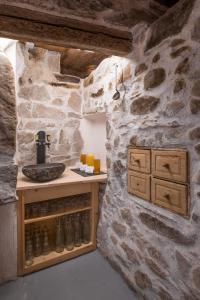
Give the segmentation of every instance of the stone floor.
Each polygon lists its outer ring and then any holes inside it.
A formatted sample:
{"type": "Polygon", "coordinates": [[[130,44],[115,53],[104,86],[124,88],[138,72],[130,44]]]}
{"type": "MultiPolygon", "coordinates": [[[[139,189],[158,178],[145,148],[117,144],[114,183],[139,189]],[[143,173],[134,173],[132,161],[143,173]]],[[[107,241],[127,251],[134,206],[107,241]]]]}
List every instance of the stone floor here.
{"type": "Polygon", "coordinates": [[[98,251],[96,251],[72,260],[20,278],[17,280],[0,286],[0,300],[123,300],[132,300],[137,299],[117,272],[113,270],[106,260],[104,259],[98,251]]]}

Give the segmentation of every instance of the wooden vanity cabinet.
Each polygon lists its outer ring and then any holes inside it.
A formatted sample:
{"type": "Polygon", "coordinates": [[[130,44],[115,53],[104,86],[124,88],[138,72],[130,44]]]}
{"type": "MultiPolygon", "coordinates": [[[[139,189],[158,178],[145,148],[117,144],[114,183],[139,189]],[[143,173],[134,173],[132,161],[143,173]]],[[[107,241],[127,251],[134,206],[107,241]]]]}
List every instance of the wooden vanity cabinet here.
{"type": "Polygon", "coordinates": [[[73,177],[77,178],[78,182],[70,181],[70,176],[66,177],[66,186],[62,181],[62,185],[49,183],[49,184],[38,184],[36,189],[32,182],[30,187],[25,189],[26,181],[22,190],[20,187],[17,192],[19,200],[18,201],[18,274],[23,275],[55,264],[69,259],[83,254],[96,249],[96,230],[98,215],[98,196],[99,182],[105,182],[106,175],[98,175],[95,183],[95,178],[87,179],[81,179],[79,175],[73,175],[73,177]],[[63,252],[58,253],[51,249],[50,254],[34,257],[33,264],[29,266],[26,265],[25,254],[25,238],[26,226],[34,226],[34,224],[43,224],[49,228],[54,228],[56,218],[74,214],[80,212],[78,213],[87,212],[90,217],[90,242],[86,244],[82,243],[80,247],[76,247],[71,251],[67,251],[65,248],[63,252]],[[86,206],[84,206],[67,209],[61,212],[49,213],[45,216],[41,216],[33,218],[25,218],[25,205],[38,203],[48,201],[52,199],[59,199],[65,197],[76,195],[81,195],[83,194],[89,195],[89,200],[86,206]]]}

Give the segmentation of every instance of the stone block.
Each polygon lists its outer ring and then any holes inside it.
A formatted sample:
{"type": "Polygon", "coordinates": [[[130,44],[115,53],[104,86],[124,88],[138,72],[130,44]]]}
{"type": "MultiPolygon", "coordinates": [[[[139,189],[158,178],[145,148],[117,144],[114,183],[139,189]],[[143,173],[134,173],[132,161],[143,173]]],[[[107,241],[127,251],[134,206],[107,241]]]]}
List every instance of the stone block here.
{"type": "Polygon", "coordinates": [[[196,288],[200,290],[200,267],[199,266],[197,267],[192,271],[193,279],[194,284],[196,288]]]}
{"type": "Polygon", "coordinates": [[[200,16],[195,22],[193,31],[191,36],[194,41],[200,42],[200,16]]]}
{"type": "Polygon", "coordinates": [[[192,91],[191,92],[193,96],[200,97],[200,80],[196,80],[198,81],[195,81],[194,86],[193,84],[192,91]]]}
{"type": "Polygon", "coordinates": [[[170,53],[171,58],[173,58],[173,59],[178,57],[181,56],[184,52],[188,52],[187,53],[191,51],[191,47],[189,46],[184,46],[170,53]]]}
{"type": "Polygon", "coordinates": [[[186,83],[184,79],[182,77],[181,79],[177,79],[175,82],[174,90],[174,94],[176,94],[180,92],[182,90],[186,88],[186,83]]]}
{"type": "Polygon", "coordinates": [[[113,221],[112,223],[112,227],[117,236],[119,236],[121,238],[125,237],[126,233],[126,226],[125,226],[122,224],[116,221],[113,221]]]}
{"type": "Polygon", "coordinates": [[[200,138],[200,127],[196,127],[194,128],[189,131],[189,138],[192,140],[199,140],[200,138]]]}
{"type": "Polygon", "coordinates": [[[57,108],[50,107],[46,105],[40,104],[38,104],[34,103],[32,113],[33,118],[46,118],[51,119],[64,120],[66,117],[65,113],[57,108]]]}
{"type": "Polygon", "coordinates": [[[176,255],[176,259],[178,267],[179,270],[182,277],[184,277],[184,278],[189,276],[189,271],[190,273],[191,266],[190,262],[186,259],[186,255],[182,255],[177,249],[175,255],[176,255]]]}
{"type": "Polygon", "coordinates": [[[168,265],[162,254],[159,250],[152,246],[150,247],[148,247],[147,250],[149,255],[166,269],[168,266],[168,265]]]}
{"type": "Polygon", "coordinates": [[[194,145],[196,146],[194,147],[197,154],[200,155],[200,144],[196,144],[198,145],[194,145]]]}
{"type": "Polygon", "coordinates": [[[121,247],[124,251],[128,260],[132,263],[135,264],[139,264],[137,257],[137,256],[134,250],[128,246],[124,241],[123,243],[121,243],[120,247],[121,245],[121,247]]]}
{"type": "Polygon", "coordinates": [[[186,58],[181,62],[179,63],[175,71],[175,74],[184,74],[188,73],[190,67],[189,60],[190,59],[186,58]]]}
{"type": "Polygon", "coordinates": [[[104,90],[105,89],[101,88],[96,92],[94,92],[89,95],[93,98],[97,98],[104,95],[104,90]]]}
{"type": "Polygon", "coordinates": [[[186,41],[183,39],[177,38],[173,40],[172,41],[170,45],[172,47],[174,47],[179,46],[179,45],[184,43],[186,41]]]}
{"type": "Polygon", "coordinates": [[[132,214],[129,209],[125,208],[124,208],[120,210],[121,215],[126,224],[127,224],[131,227],[133,224],[133,219],[132,214]]]}
{"type": "Polygon", "coordinates": [[[140,75],[148,69],[147,65],[144,63],[140,63],[142,64],[137,65],[135,71],[135,76],[139,76],[140,75]]]}
{"type": "Polygon", "coordinates": [[[151,70],[145,75],[144,80],[144,89],[147,90],[155,88],[159,86],[164,82],[166,77],[165,70],[162,68],[159,68],[151,70]]]}
{"type": "Polygon", "coordinates": [[[75,92],[72,92],[68,101],[68,106],[71,108],[75,111],[79,113],[80,113],[81,109],[81,98],[79,94],[75,92]]]}
{"type": "Polygon", "coordinates": [[[181,32],[182,29],[187,22],[190,15],[192,11],[195,0],[183,0],[178,3],[174,9],[170,9],[163,17],[159,19],[151,25],[151,31],[150,36],[149,36],[145,47],[145,51],[146,51],[154,47],[159,44],[165,39],[172,36],[176,35],[181,32]]]}
{"type": "Polygon", "coordinates": [[[42,85],[43,86],[35,85],[29,85],[31,86],[21,87],[18,93],[18,96],[24,99],[29,100],[35,100],[43,102],[48,101],[50,97],[46,86],[42,85]]]}
{"type": "Polygon", "coordinates": [[[9,165],[0,165],[0,204],[2,203],[6,203],[16,201],[16,190],[17,176],[18,170],[17,166],[10,163],[9,165]]]}
{"type": "Polygon", "coordinates": [[[22,102],[24,103],[20,103],[17,107],[17,111],[18,117],[25,118],[31,118],[32,116],[31,107],[32,109],[32,104],[29,102],[22,102]]]}
{"type": "Polygon", "coordinates": [[[154,111],[157,107],[160,101],[161,100],[152,96],[143,96],[138,98],[133,101],[130,107],[130,112],[135,115],[143,115],[154,111]]]}
{"type": "Polygon", "coordinates": [[[143,212],[139,214],[139,217],[142,223],[148,227],[150,229],[154,231],[158,234],[171,240],[175,243],[187,246],[191,246],[195,244],[196,240],[196,234],[185,235],[177,229],[168,225],[162,221],[153,216],[143,212]]]}
{"type": "Polygon", "coordinates": [[[190,109],[192,114],[199,114],[200,112],[200,99],[192,99],[190,103],[190,109]]]}
{"type": "Polygon", "coordinates": [[[142,272],[138,270],[137,272],[136,270],[134,277],[135,277],[135,281],[138,287],[142,289],[144,289],[151,288],[152,286],[151,280],[150,280],[149,276],[145,273],[142,272]]]}
{"type": "Polygon", "coordinates": [[[145,260],[146,263],[152,272],[156,273],[155,274],[163,279],[164,279],[169,275],[165,272],[167,271],[162,270],[151,258],[146,257],[145,260]]]}
{"type": "Polygon", "coordinates": [[[153,57],[152,62],[153,63],[157,63],[160,59],[160,54],[158,53],[153,57]]]}

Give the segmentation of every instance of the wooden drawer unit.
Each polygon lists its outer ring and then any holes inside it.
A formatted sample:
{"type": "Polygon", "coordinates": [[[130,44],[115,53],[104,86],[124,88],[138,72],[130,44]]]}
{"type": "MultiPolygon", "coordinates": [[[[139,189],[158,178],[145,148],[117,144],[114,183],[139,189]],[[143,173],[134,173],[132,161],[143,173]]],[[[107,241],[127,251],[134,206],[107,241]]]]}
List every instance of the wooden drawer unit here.
{"type": "Polygon", "coordinates": [[[151,189],[151,198],[153,203],[165,208],[169,209],[171,211],[178,213],[182,215],[187,215],[188,207],[187,199],[188,195],[188,187],[185,185],[174,183],[167,181],[154,178],[152,178],[151,189]]]}
{"type": "Polygon", "coordinates": [[[141,172],[135,172],[131,170],[129,170],[128,173],[128,192],[144,199],[150,201],[150,175],[139,173],[141,172]]]}
{"type": "Polygon", "coordinates": [[[156,177],[161,177],[159,178],[167,179],[173,181],[183,182],[183,183],[187,182],[187,151],[183,150],[152,150],[152,175],[156,177]]]}
{"type": "Polygon", "coordinates": [[[150,166],[151,168],[150,159],[151,154],[150,150],[143,149],[129,148],[128,153],[128,168],[132,170],[141,172],[149,174],[150,172],[150,166]]]}

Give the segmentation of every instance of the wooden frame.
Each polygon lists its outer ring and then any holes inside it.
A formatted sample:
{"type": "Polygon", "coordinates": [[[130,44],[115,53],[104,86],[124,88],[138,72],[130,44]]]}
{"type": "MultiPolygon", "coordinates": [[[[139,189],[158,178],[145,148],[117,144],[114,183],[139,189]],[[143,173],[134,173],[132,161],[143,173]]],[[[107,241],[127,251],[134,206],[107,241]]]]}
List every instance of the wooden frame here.
{"type": "Polygon", "coordinates": [[[98,217],[98,191],[99,185],[96,181],[92,183],[72,184],[66,186],[64,185],[59,187],[55,186],[48,188],[49,187],[44,187],[40,189],[30,190],[22,190],[17,192],[19,197],[18,206],[18,275],[24,275],[58,263],[86,253],[96,249],[96,229],[98,217]],[[64,250],[62,253],[51,252],[45,256],[35,257],[32,265],[27,267],[25,264],[25,225],[31,223],[44,221],[49,219],[68,214],[73,213],[86,210],[89,210],[91,213],[91,242],[88,244],[83,244],[79,247],[76,247],[71,251],[64,250]],[[38,202],[64,196],[68,196],[85,193],[91,193],[91,206],[79,209],[69,211],[65,213],[51,215],[49,216],[40,217],[33,219],[25,220],[24,207],[26,203],[38,202]],[[45,193],[46,197],[44,198],[45,193]]]}
{"type": "MultiPolygon", "coordinates": [[[[0,4],[0,37],[15,39],[26,42],[33,42],[39,45],[50,45],[67,48],[75,48],[101,52],[108,55],[117,55],[124,56],[130,53],[132,49],[132,37],[130,32],[124,35],[124,31],[120,30],[111,30],[101,26],[96,26],[95,32],[91,30],[92,26],[87,25],[83,22],[74,21],[72,26],[69,18],[65,18],[65,22],[60,24],[58,20],[62,18],[57,17],[56,19],[51,15],[42,14],[39,20],[34,18],[34,13],[30,15],[32,19],[28,19],[30,13],[27,9],[17,8],[12,12],[12,7],[8,7],[0,4]],[[20,17],[18,15],[24,11],[24,15],[20,17]],[[45,18],[51,22],[42,22],[45,18]],[[83,30],[86,26],[87,29],[83,30]]],[[[38,11],[35,15],[39,15],[38,11]]]]}
{"type": "Polygon", "coordinates": [[[185,217],[189,217],[189,193],[190,189],[189,182],[189,165],[188,152],[186,149],[162,148],[149,148],[128,146],[128,192],[136,196],[148,201],[153,204],[157,205],[170,211],[181,215],[185,217]],[[150,151],[150,166],[151,172],[149,176],[149,186],[144,182],[147,182],[147,173],[145,169],[142,172],[138,166],[138,173],[133,168],[129,155],[131,153],[136,153],[142,156],[147,150],[150,151]],[[159,183],[163,185],[163,189],[160,193],[160,199],[156,189],[156,184],[160,184],[159,183]],[[157,155],[161,157],[157,168],[156,159],[157,155]],[[163,190],[168,191],[162,196],[163,190]],[[142,194],[140,190],[143,190],[142,194]]]}

